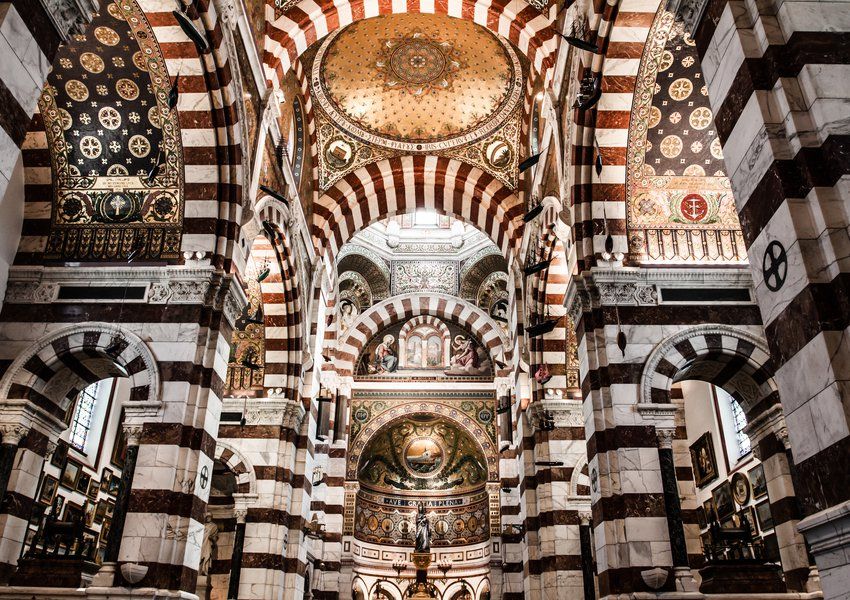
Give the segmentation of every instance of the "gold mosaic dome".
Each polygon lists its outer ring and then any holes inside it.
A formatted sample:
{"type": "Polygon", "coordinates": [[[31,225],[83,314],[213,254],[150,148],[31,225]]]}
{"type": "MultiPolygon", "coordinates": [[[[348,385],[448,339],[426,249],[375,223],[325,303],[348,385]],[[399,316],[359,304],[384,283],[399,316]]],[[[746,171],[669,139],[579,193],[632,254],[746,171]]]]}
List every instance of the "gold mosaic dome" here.
{"type": "Polygon", "coordinates": [[[313,91],[319,105],[342,130],[362,141],[404,151],[437,151],[473,142],[493,133],[517,106],[522,94],[522,69],[517,55],[509,44],[475,23],[438,15],[400,14],[362,20],[328,36],[319,49],[312,70],[313,91]]]}

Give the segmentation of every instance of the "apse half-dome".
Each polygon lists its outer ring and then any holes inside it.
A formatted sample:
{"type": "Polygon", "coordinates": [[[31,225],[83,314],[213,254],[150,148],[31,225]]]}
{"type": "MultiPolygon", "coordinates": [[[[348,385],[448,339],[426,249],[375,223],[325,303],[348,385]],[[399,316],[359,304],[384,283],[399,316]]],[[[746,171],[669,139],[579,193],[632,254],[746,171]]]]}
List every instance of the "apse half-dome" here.
{"type": "Polygon", "coordinates": [[[489,536],[488,499],[486,488],[488,469],[482,448],[460,424],[441,416],[428,413],[419,413],[405,416],[389,423],[373,435],[364,448],[358,467],[358,481],[360,485],[357,501],[355,535],[358,539],[374,543],[410,546],[414,544],[417,504],[424,501],[431,528],[433,546],[465,545],[485,541],[489,536]]]}
{"type": "Polygon", "coordinates": [[[419,492],[432,492],[439,491],[451,493],[464,492],[480,488],[487,482],[487,463],[479,446],[465,430],[450,421],[428,414],[416,414],[396,422],[385,428],[371,439],[364,450],[358,470],[358,478],[362,485],[371,489],[416,496],[419,492]]]}

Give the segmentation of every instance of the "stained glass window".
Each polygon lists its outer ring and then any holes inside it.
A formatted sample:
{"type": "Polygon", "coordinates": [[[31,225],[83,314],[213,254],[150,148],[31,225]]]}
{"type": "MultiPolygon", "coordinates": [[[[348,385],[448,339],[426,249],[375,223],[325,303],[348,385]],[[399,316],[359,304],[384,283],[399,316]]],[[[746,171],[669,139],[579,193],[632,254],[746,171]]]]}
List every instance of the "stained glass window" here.
{"type": "Polygon", "coordinates": [[[733,418],[737,444],[738,448],[738,459],[744,456],[751,452],[751,443],[749,438],[744,432],[744,428],[747,423],[743,410],[737,400],[730,396],[728,396],[733,418]]]}
{"type": "Polygon", "coordinates": [[[97,382],[87,387],[79,394],[74,411],[71,427],[71,433],[70,442],[73,447],[82,452],[85,452],[86,443],[91,429],[95,407],[101,382],[97,382]]]}

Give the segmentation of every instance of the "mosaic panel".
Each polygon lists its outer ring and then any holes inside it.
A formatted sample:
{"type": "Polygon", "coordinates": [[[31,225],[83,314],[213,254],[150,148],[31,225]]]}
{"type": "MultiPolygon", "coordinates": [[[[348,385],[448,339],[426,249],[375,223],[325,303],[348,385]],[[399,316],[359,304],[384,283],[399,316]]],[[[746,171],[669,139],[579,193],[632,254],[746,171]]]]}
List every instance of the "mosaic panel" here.
{"type": "Polygon", "coordinates": [[[403,340],[400,333],[405,323],[397,323],[381,331],[366,344],[358,358],[355,372],[358,380],[389,379],[400,381],[409,381],[458,378],[467,381],[475,380],[490,381],[493,375],[493,367],[488,350],[467,330],[452,323],[446,323],[447,331],[434,331],[416,336],[412,335],[403,340]]]}
{"type": "Polygon", "coordinates": [[[744,256],[736,210],[729,180],[725,173],[721,143],[717,135],[695,44],[670,12],[661,11],[652,26],[640,69],[631,120],[628,150],[628,219],[631,252],[643,260],[705,260],[734,261],[744,256]]]}
{"type": "Polygon", "coordinates": [[[46,257],[70,260],[124,259],[133,250],[140,258],[171,259],[179,256],[183,211],[183,163],[177,112],[168,108],[171,85],[162,53],[146,18],[135,0],[114,0],[95,18],[85,35],[75,36],[75,42],[61,48],[39,102],[51,156],[54,196],[46,257]]]}
{"type": "MultiPolygon", "coordinates": [[[[357,497],[354,534],[357,539],[368,542],[413,547],[416,528],[416,500],[407,500],[371,494],[362,490],[357,497]]],[[[425,502],[432,535],[431,542],[432,547],[472,544],[487,540],[489,536],[488,495],[483,492],[470,496],[434,502],[425,502]]]]}
{"type": "Polygon", "coordinates": [[[442,417],[445,422],[450,422],[463,429],[470,440],[474,440],[483,453],[488,481],[498,481],[497,435],[495,425],[495,400],[492,392],[403,392],[355,391],[352,400],[349,437],[350,443],[347,458],[347,480],[357,479],[358,465],[368,442],[391,422],[417,414],[427,414],[442,417]]]}
{"type": "Polygon", "coordinates": [[[435,261],[411,260],[409,261],[393,261],[391,284],[393,295],[414,292],[437,292],[456,295],[458,291],[458,261],[435,261]]]}

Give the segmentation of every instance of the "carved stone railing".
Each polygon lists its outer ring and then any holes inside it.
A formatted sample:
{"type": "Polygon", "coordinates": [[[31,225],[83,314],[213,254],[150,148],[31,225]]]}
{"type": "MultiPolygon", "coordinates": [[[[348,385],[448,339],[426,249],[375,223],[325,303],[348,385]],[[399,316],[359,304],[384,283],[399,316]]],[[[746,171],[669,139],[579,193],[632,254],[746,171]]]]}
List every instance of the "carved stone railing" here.
{"type": "Polygon", "coordinates": [[[98,0],[39,0],[59,35],[66,42],[70,40],[71,36],[84,33],[86,26],[90,23],[94,13],[98,10],[98,0]]]}

